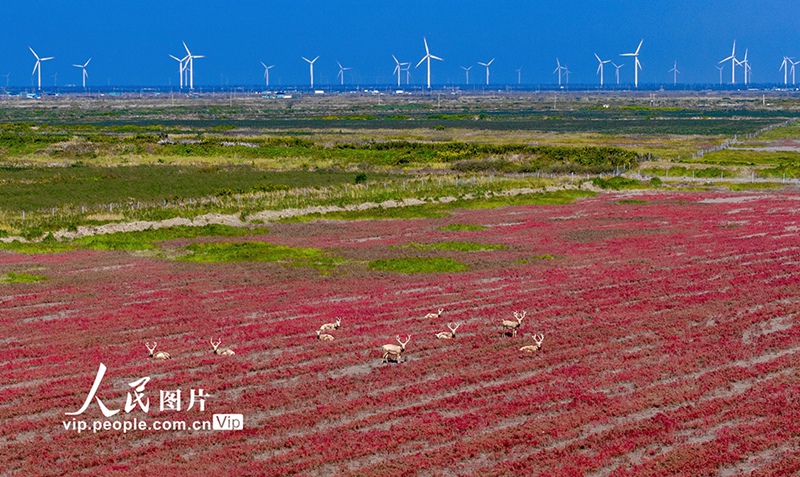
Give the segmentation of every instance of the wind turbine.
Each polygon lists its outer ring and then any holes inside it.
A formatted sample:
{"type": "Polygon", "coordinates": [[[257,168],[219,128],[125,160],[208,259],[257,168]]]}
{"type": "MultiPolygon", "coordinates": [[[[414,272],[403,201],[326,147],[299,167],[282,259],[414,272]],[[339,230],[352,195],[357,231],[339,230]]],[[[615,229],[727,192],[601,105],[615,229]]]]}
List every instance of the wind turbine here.
{"type": "Polygon", "coordinates": [[[472,68],[474,66],[465,67],[461,66],[461,68],[465,71],[466,77],[466,85],[469,85],[469,72],[472,68]]]}
{"type": "Polygon", "coordinates": [[[490,76],[489,67],[493,62],[496,58],[491,58],[493,59],[486,63],[478,62],[478,64],[485,67],[486,69],[486,84],[488,87],[489,83],[489,78],[490,76]]]}
{"type": "Polygon", "coordinates": [[[50,57],[40,58],[34,50],[29,46],[30,51],[32,52],[36,59],[36,62],[33,70],[32,75],[38,72],[38,89],[41,90],[41,62],[51,60],[56,57],[50,57]]]}
{"type": "Polygon", "coordinates": [[[638,88],[638,71],[642,69],[641,65],[638,58],[641,47],[643,43],[643,38],[639,44],[635,52],[631,53],[620,54],[620,56],[629,56],[634,58],[634,84],[635,88],[638,88]]]}
{"type": "Polygon", "coordinates": [[[677,60],[675,60],[673,68],[667,71],[673,73],[673,85],[675,86],[677,83],[677,74],[680,74],[680,72],[677,68],[677,60]]]}
{"type": "Polygon", "coordinates": [[[624,64],[622,64],[618,65],[612,62],[611,63],[615,68],[616,84],[619,85],[620,83],[620,79],[619,72],[622,66],[623,68],[624,64]]]}
{"type": "Polygon", "coordinates": [[[179,67],[180,89],[184,88],[184,80],[185,72],[187,65],[187,61],[189,57],[188,55],[183,58],[179,58],[173,55],[168,55],[173,59],[179,62],[179,67]]]}
{"type": "Polygon", "coordinates": [[[309,63],[310,69],[310,86],[313,90],[314,84],[314,62],[316,62],[319,57],[319,55],[312,60],[310,60],[304,57],[300,57],[304,60],[309,63]]]}
{"type": "Polygon", "coordinates": [[[564,65],[564,71],[567,87],[569,84],[569,76],[572,72],[568,69],[567,65],[564,65]]]}
{"type": "Polygon", "coordinates": [[[421,64],[427,60],[427,88],[430,89],[431,87],[431,59],[439,60],[440,61],[445,61],[441,58],[430,54],[430,53],[426,38],[423,37],[426,53],[426,54],[418,63],[415,68],[418,68],[421,64]]]}
{"type": "Polygon", "coordinates": [[[397,86],[400,87],[401,83],[401,72],[404,71],[403,66],[407,66],[411,64],[407,62],[401,62],[394,56],[396,55],[392,55],[393,58],[396,64],[396,66],[394,70],[393,69],[393,74],[397,74],[397,86]]]}
{"type": "Polygon", "coordinates": [[[795,62],[790,59],[791,66],[792,80],[792,84],[795,85],[795,72],[796,74],[795,66],[799,64],[800,64],[800,60],[796,62],[795,62]]]}
{"type": "Polygon", "coordinates": [[[518,85],[521,84],[521,75],[522,65],[521,67],[515,70],[518,74],[518,85]]]}
{"type": "Polygon", "coordinates": [[[612,61],[610,60],[602,60],[595,52],[594,55],[597,59],[599,63],[597,71],[596,75],[597,74],[599,74],[600,78],[600,87],[602,88],[604,84],[604,64],[609,63],[612,61]]]}
{"type": "Polygon", "coordinates": [[[343,67],[337,60],[337,63],[339,67],[339,73],[337,74],[337,78],[340,78],[341,82],[342,83],[339,84],[344,85],[344,71],[352,69],[353,68],[347,67],[343,67]]]}
{"type": "Polygon", "coordinates": [[[557,63],[557,67],[553,72],[553,74],[558,74],[558,85],[561,86],[562,82],[562,71],[566,71],[564,70],[568,69],[560,64],[560,60],[556,57],[557,63]]]}
{"type": "Polygon", "coordinates": [[[715,66],[719,71],[719,85],[722,85],[722,72],[724,68],[724,64],[723,66],[715,66]]]}
{"type": "Polygon", "coordinates": [[[188,47],[184,41],[183,44],[187,53],[185,70],[188,67],[189,77],[189,89],[193,91],[193,60],[195,59],[204,58],[204,55],[193,55],[188,48],[188,47]]]}
{"type": "Polygon", "coordinates": [[[738,60],[736,59],[735,54],[736,40],[733,41],[733,46],[731,55],[722,60],[719,61],[719,65],[731,59],[732,77],[731,84],[735,84],[735,71],[738,60]]]}
{"type": "Polygon", "coordinates": [[[91,58],[89,58],[89,60],[82,65],[78,64],[73,64],[74,67],[81,68],[82,70],[82,85],[85,90],[86,87],[86,80],[88,76],[88,74],[86,70],[86,68],[91,60],[91,58]]]}
{"type": "Polygon", "coordinates": [[[406,84],[409,85],[410,83],[411,74],[410,73],[410,67],[411,63],[409,62],[407,63],[403,63],[407,66],[403,69],[400,70],[406,72],[406,84]]]}
{"type": "Polygon", "coordinates": [[[780,67],[779,68],[779,72],[782,68],[784,71],[784,85],[788,85],[788,75],[790,64],[793,64],[792,60],[788,57],[784,56],[780,67]]]}
{"type": "Polygon", "coordinates": [[[269,85],[269,70],[275,66],[276,65],[272,65],[268,66],[262,61],[261,63],[265,70],[264,73],[265,81],[267,88],[269,85]]]}
{"type": "Polygon", "coordinates": [[[749,83],[750,67],[749,63],[748,58],[748,49],[746,49],[744,57],[741,62],[737,61],[737,65],[738,64],[743,67],[744,73],[744,83],[746,87],[749,83]]]}

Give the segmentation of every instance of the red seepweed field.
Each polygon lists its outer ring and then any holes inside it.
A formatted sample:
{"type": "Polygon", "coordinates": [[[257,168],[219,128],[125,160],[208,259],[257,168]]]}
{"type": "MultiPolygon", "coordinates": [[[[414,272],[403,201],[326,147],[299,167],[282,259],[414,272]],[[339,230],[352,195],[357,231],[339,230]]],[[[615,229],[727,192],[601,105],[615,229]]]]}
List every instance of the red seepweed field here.
{"type": "Polygon", "coordinates": [[[445,219],[274,224],[268,234],[248,238],[277,244],[320,247],[348,260],[330,273],[273,263],[197,264],[122,252],[80,251],[49,255],[0,254],[2,272],[35,270],[49,279],[39,283],[1,285],[0,475],[361,475],[800,475],[800,193],[783,191],[762,193],[650,192],[604,194],[562,206],[530,206],[458,212],[445,219]],[[470,266],[468,272],[407,274],[369,270],[369,260],[412,255],[452,257],[470,266]],[[461,241],[507,245],[505,249],[475,252],[417,251],[393,245],[461,241]],[[243,430],[153,429],[154,424],[212,422],[221,414],[242,414],[243,430]],[[401,364],[381,363],[381,345],[395,343],[411,335],[401,364]],[[315,330],[340,316],[342,324],[330,342],[318,341],[315,330]],[[516,338],[503,335],[501,322],[527,310],[516,338]],[[161,409],[161,392],[181,390],[181,410],[161,409]],[[107,368],[93,400],[77,415],[94,384],[101,363],[107,368]],[[172,355],[170,360],[148,359],[146,340],[172,355]],[[235,350],[234,357],[212,354],[210,337],[235,350]],[[452,322],[461,322],[455,340],[435,339],[452,322]],[[518,351],[543,333],[543,348],[529,355],[518,351]],[[439,230],[447,224],[482,225],[484,230],[439,230]],[[185,409],[202,388],[205,408],[185,409]],[[147,429],[114,430],[133,420],[147,429]],[[118,413],[106,419],[97,401],[118,413]],[[93,432],[94,422],[113,428],[93,432]],[[439,318],[422,318],[443,307],[439,318]]]}

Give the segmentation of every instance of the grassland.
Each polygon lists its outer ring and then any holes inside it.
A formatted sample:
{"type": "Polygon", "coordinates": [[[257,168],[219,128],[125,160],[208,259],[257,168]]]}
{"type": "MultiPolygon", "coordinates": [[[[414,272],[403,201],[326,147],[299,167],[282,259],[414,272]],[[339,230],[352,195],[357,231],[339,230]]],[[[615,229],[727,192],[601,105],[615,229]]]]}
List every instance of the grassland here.
{"type": "MultiPolygon", "coordinates": [[[[282,216],[284,220],[409,218],[446,216],[450,207],[496,207],[506,205],[560,203],[580,197],[581,192],[508,194],[517,189],[536,191],[580,183],[582,177],[631,171],[728,179],[756,167],[760,178],[792,178],[800,175],[800,152],[722,150],[692,161],[693,152],[720,144],[734,134],[742,137],[795,116],[791,98],[774,98],[779,107],[759,108],[753,97],[664,96],[654,103],[644,95],[596,95],[576,93],[481,96],[348,97],[300,98],[282,102],[250,97],[224,98],[145,98],[115,101],[55,97],[39,102],[9,101],[0,106],[0,237],[19,236],[37,240],[51,232],[83,230],[111,223],[205,217],[212,213],[238,217],[239,225],[273,220],[267,211],[303,211],[282,216]],[[360,207],[361,205],[420,200],[422,204],[409,207],[360,207]]],[[[744,145],[799,136],[800,127],[795,124],[766,133],[744,145]]],[[[594,181],[597,188],[657,187],[660,183],[613,181],[601,178],[594,181]]]]}

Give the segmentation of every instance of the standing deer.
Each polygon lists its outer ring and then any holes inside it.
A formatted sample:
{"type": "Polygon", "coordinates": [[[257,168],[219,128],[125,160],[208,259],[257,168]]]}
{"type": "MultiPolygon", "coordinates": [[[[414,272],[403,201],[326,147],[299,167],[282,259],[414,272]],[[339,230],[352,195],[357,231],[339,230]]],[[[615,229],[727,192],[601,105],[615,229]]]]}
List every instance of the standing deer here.
{"type": "Polygon", "coordinates": [[[504,333],[507,334],[511,333],[512,336],[516,336],[517,330],[521,325],[521,323],[526,314],[526,310],[521,313],[515,312],[513,313],[515,318],[516,318],[516,322],[511,320],[505,320],[501,323],[504,329],[504,333]]]}
{"type": "Polygon", "coordinates": [[[448,327],[450,330],[450,332],[441,332],[436,334],[436,339],[450,339],[455,338],[456,334],[456,330],[462,323],[457,322],[455,323],[448,323],[448,327]]]}
{"type": "Polygon", "coordinates": [[[341,326],[341,319],[337,318],[335,323],[329,323],[323,324],[320,328],[320,332],[336,330],[341,326]]]}
{"type": "Polygon", "coordinates": [[[440,308],[438,309],[438,313],[429,313],[425,315],[425,318],[428,319],[438,318],[442,313],[444,310],[440,308]]]}
{"type": "Polygon", "coordinates": [[[521,347],[519,351],[530,353],[532,353],[540,349],[541,349],[542,343],[544,338],[543,334],[535,335],[537,334],[533,335],[533,339],[536,343],[533,345],[529,345],[521,347]]]}
{"type": "Polygon", "coordinates": [[[331,335],[326,333],[322,333],[322,329],[316,331],[319,340],[324,341],[333,341],[335,337],[331,335]]]}
{"type": "Polygon", "coordinates": [[[410,340],[410,335],[408,335],[406,341],[404,342],[400,340],[399,336],[395,337],[400,345],[391,344],[387,344],[382,346],[383,356],[383,362],[386,363],[390,360],[400,363],[401,356],[404,351],[407,344],[410,340]]]}
{"type": "Polygon", "coordinates": [[[236,353],[232,350],[227,348],[224,348],[220,349],[219,346],[221,342],[220,338],[215,344],[212,338],[211,340],[211,344],[213,348],[213,352],[218,355],[222,355],[227,356],[233,355],[236,353]]]}
{"type": "Polygon", "coordinates": [[[165,359],[169,359],[171,358],[170,354],[166,352],[160,351],[154,354],[154,351],[157,345],[157,341],[153,343],[152,348],[149,343],[150,342],[146,342],[145,344],[149,352],[149,357],[152,358],[161,360],[165,359]]]}

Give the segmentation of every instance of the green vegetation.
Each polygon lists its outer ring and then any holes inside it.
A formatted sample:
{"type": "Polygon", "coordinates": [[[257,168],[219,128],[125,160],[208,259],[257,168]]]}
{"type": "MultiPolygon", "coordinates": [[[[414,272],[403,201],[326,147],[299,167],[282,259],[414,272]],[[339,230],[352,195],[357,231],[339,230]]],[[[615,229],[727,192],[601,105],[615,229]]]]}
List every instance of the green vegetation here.
{"type": "Polygon", "coordinates": [[[288,266],[314,267],[324,272],[329,272],[337,265],[344,263],[343,259],[330,256],[322,249],[292,247],[261,242],[213,242],[192,244],[186,247],[187,255],[180,256],[177,260],[205,263],[234,262],[281,262],[288,266]]]}
{"type": "Polygon", "coordinates": [[[149,250],[158,248],[156,243],[176,239],[190,239],[200,237],[238,237],[258,233],[268,233],[268,229],[264,228],[252,230],[214,224],[202,226],[179,226],[157,229],[150,229],[142,231],[128,232],[89,236],[77,239],[71,243],[77,248],[100,250],[149,250]]]}
{"type": "Polygon", "coordinates": [[[27,273],[23,272],[21,273],[9,272],[4,275],[0,276],[0,284],[30,283],[36,283],[41,282],[47,280],[46,276],[27,273]]]}
{"type": "Polygon", "coordinates": [[[598,177],[593,179],[592,181],[594,185],[603,189],[610,189],[614,190],[631,189],[642,188],[646,186],[640,181],[619,176],[615,176],[607,179],[598,177]]]}
{"type": "Polygon", "coordinates": [[[557,257],[550,254],[542,254],[538,255],[534,255],[528,259],[521,259],[517,260],[517,264],[528,264],[539,261],[544,261],[555,260],[557,257]]]}
{"type": "Polygon", "coordinates": [[[439,227],[438,230],[445,231],[478,231],[485,230],[488,228],[480,225],[464,224],[450,224],[448,225],[439,227]]]}
{"type": "Polygon", "coordinates": [[[395,247],[400,248],[407,248],[421,251],[430,250],[453,251],[468,252],[487,251],[505,249],[509,248],[505,245],[499,244],[486,244],[471,242],[467,242],[447,241],[449,242],[425,243],[417,243],[413,242],[395,247]]]}
{"type": "Polygon", "coordinates": [[[371,270],[382,271],[386,271],[411,274],[412,273],[442,273],[444,272],[451,273],[469,270],[468,266],[451,258],[425,258],[413,257],[411,258],[399,258],[371,261],[368,266],[371,270]]]}
{"type": "Polygon", "coordinates": [[[618,204],[638,204],[636,205],[643,204],[647,204],[650,202],[646,200],[628,199],[625,199],[617,201],[618,204]]]}

